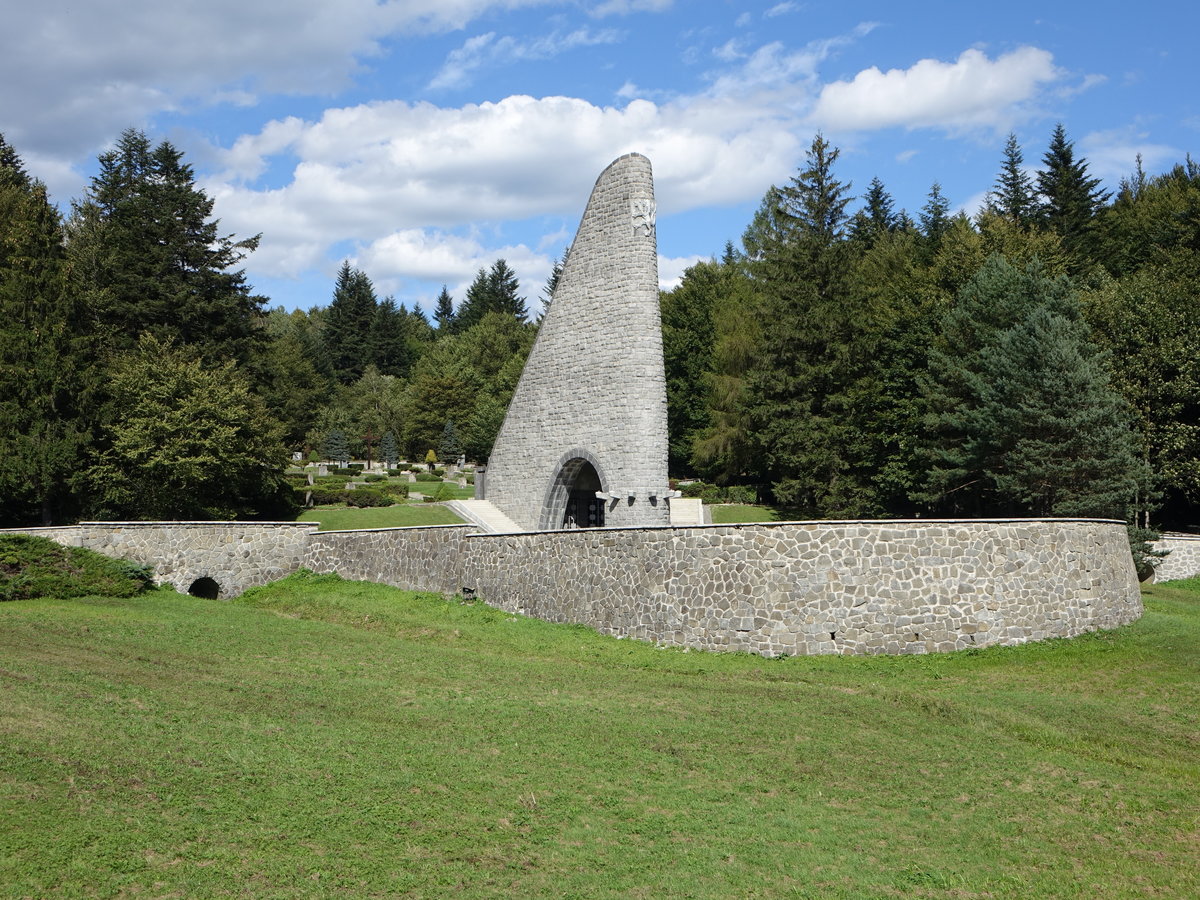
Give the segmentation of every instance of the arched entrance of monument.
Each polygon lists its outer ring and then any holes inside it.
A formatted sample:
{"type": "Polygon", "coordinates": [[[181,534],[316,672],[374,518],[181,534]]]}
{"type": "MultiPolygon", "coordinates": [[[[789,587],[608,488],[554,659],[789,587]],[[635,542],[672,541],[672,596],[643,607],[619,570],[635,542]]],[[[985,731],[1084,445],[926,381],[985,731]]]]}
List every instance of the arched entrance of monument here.
{"type": "Polygon", "coordinates": [[[542,526],[544,530],[573,529],[601,527],[605,526],[606,500],[596,495],[604,490],[602,478],[593,461],[582,456],[576,456],[568,459],[562,464],[552,484],[543,513],[542,526]]]}
{"type": "Polygon", "coordinates": [[[189,595],[205,599],[218,599],[220,594],[220,585],[214,579],[204,576],[193,581],[187,591],[189,595]]]}

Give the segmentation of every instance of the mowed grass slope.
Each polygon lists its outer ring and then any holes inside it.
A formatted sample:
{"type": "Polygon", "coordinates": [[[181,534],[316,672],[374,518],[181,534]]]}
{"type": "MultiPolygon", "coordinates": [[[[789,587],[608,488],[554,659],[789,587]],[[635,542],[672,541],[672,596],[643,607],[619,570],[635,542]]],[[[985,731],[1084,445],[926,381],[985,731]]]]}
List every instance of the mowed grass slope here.
{"type": "Polygon", "coordinates": [[[1044,644],[929,657],[764,659],[666,650],[378,586],[312,576],[292,578],[229,604],[160,592],[128,599],[50,600],[0,604],[0,896],[827,897],[1200,897],[1200,585],[1153,587],[1144,620],[1123,630],[1044,644]]]}

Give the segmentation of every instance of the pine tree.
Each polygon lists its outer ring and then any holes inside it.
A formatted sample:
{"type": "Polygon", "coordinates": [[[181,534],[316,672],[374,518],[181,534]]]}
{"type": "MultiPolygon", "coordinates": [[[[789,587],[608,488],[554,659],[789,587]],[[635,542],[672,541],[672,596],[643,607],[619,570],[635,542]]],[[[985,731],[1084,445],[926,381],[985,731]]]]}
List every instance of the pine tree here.
{"type": "Polygon", "coordinates": [[[1001,257],[992,257],[960,294],[947,314],[931,355],[926,395],[930,410],[925,420],[933,437],[927,451],[931,461],[926,488],[916,496],[941,511],[979,515],[1127,515],[1147,476],[1123,402],[1109,384],[1104,357],[1090,341],[1072,285],[1066,278],[1048,278],[1036,262],[1019,271],[1001,257]]]}
{"type": "Polygon", "coordinates": [[[549,310],[562,275],[569,253],[569,247],[561,259],[557,258],[553,261],[552,269],[543,288],[542,308],[538,318],[540,324],[549,310]]]}
{"type": "Polygon", "coordinates": [[[1060,235],[1067,250],[1082,256],[1091,253],[1095,218],[1099,211],[1107,202],[1109,194],[1099,189],[1100,179],[1087,176],[1087,161],[1075,159],[1073,143],[1067,140],[1064,127],[1060,122],[1054,130],[1048,150],[1043,158],[1044,168],[1037,176],[1038,191],[1041,195],[1041,217],[1047,227],[1060,235]]]}
{"type": "Polygon", "coordinates": [[[1014,224],[1024,228],[1032,227],[1037,215],[1037,207],[1032,180],[1023,168],[1023,154],[1014,133],[1010,133],[1006,141],[1001,170],[986,203],[986,211],[1002,217],[1014,224]]]}
{"type": "Polygon", "coordinates": [[[165,141],[153,147],[144,133],[131,129],[123,133],[115,148],[99,156],[99,170],[82,201],[76,203],[68,226],[69,248],[77,289],[86,296],[109,348],[131,349],[140,334],[150,332],[186,346],[194,346],[208,358],[249,361],[259,349],[263,298],[252,294],[242,271],[233,268],[258,246],[258,236],[238,241],[219,233],[219,222],[211,219],[214,201],[195,185],[192,168],[182,161],[182,153],[165,141]]]}
{"type": "Polygon", "coordinates": [[[344,261],[336,280],[333,300],[326,312],[322,340],[336,377],[343,384],[352,383],[361,377],[371,359],[370,330],[376,318],[378,304],[371,281],[363,272],[350,266],[349,261],[344,261]]]}
{"type": "Polygon", "coordinates": [[[455,316],[452,297],[448,291],[447,286],[443,285],[436,301],[434,316],[438,333],[442,335],[450,333],[454,330],[455,316]]]}

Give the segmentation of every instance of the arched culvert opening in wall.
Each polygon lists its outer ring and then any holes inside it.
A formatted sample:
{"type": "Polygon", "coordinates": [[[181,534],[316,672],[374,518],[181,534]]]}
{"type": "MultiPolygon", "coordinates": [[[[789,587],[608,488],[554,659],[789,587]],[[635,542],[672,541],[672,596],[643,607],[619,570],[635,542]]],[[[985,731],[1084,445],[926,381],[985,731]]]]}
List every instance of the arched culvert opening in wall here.
{"type": "Polygon", "coordinates": [[[207,599],[218,599],[220,595],[220,585],[212,578],[205,576],[195,580],[188,589],[188,594],[197,597],[207,599]]]}

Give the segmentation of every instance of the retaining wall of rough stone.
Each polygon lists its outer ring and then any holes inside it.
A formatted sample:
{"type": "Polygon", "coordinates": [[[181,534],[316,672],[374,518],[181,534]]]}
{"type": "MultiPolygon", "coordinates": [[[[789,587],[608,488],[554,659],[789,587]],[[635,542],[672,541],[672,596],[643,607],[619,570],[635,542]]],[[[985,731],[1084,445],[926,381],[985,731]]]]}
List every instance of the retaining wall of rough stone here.
{"type": "Polygon", "coordinates": [[[737,650],[766,655],[825,653],[920,653],[1069,636],[1135,621],[1143,610],[1123,523],[1090,521],[995,521],[819,522],[610,531],[604,530],[466,537],[463,583],[495,606],[553,621],[583,623],[606,633],[701,649],[737,650]]]}
{"type": "Polygon", "coordinates": [[[318,526],[314,523],[276,522],[85,522],[75,526],[11,530],[10,532],[46,537],[68,546],[81,546],[113,557],[129,559],[153,567],[156,582],[170,585],[186,593],[197,579],[208,577],[218,584],[220,597],[236,596],[249,588],[281,578],[299,569],[310,536],[318,526]]]}
{"type": "Polygon", "coordinates": [[[1191,535],[1172,533],[1165,533],[1154,545],[1156,549],[1171,551],[1168,555],[1162,558],[1155,572],[1154,580],[1158,582],[1195,577],[1200,575],[1200,535],[1191,535]]]}
{"type": "Polygon", "coordinates": [[[468,525],[316,533],[315,525],[295,523],[89,523],[70,529],[30,529],[24,533],[56,531],[62,541],[154,565],[157,577],[185,592],[197,577],[213,577],[226,597],[304,567],[411,589],[454,594],[469,588],[493,606],[553,621],[583,624],[609,634],[699,649],[736,650],[768,655],[823,653],[924,653],[1076,635],[1137,620],[1143,609],[1123,523],[1094,520],[812,522],[478,534],[468,525]]]}

